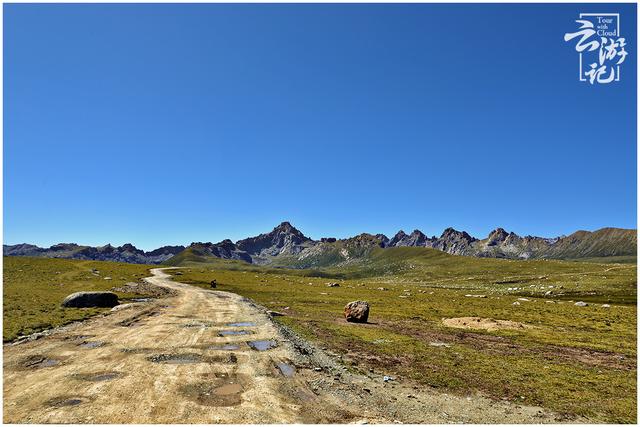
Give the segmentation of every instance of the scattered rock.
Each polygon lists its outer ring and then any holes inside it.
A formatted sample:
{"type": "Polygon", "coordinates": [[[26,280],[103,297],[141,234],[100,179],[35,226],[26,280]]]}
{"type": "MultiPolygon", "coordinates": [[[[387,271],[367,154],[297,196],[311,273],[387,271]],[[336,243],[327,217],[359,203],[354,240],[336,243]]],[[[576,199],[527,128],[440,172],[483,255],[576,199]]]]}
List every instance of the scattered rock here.
{"type": "Polygon", "coordinates": [[[103,278],[105,279],[103,280],[112,280],[112,278],[108,276],[103,278]]]}
{"type": "Polygon", "coordinates": [[[112,308],[111,311],[114,312],[135,307],[137,305],[134,303],[128,303],[124,304],[120,304],[112,308]]]}
{"type": "Polygon", "coordinates": [[[526,301],[524,302],[530,301],[529,299],[525,298],[518,298],[518,301],[526,301]]]}
{"type": "Polygon", "coordinates": [[[482,298],[487,298],[487,296],[485,295],[472,294],[469,294],[465,295],[465,297],[482,298]]]}
{"type": "Polygon", "coordinates": [[[285,316],[285,314],[280,312],[269,310],[268,309],[267,313],[269,316],[274,317],[281,316],[285,316]]]}
{"type": "Polygon", "coordinates": [[[575,306],[584,307],[588,306],[588,304],[582,301],[579,301],[574,304],[575,306]]]}
{"type": "Polygon", "coordinates": [[[517,300],[515,303],[514,301],[512,305],[516,305],[519,306],[520,304],[517,300]]]}
{"type": "Polygon", "coordinates": [[[335,283],[329,283],[328,282],[327,287],[340,287],[340,285],[341,284],[337,283],[333,282],[335,283]]]}
{"type": "Polygon", "coordinates": [[[344,315],[347,321],[348,322],[365,323],[367,322],[370,308],[369,303],[365,301],[354,301],[347,304],[344,308],[344,315]]]}
{"type": "Polygon", "coordinates": [[[377,290],[384,291],[388,290],[387,288],[383,287],[378,287],[377,290]]]}
{"type": "Polygon", "coordinates": [[[62,305],[64,307],[72,307],[76,308],[89,307],[113,307],[118,305],[118,298],[116,294],[111,292],[77,292],[68,296],[63,300],[62,305]]]}
{"type": "Polygon", "coordinates": [[[394,377],[388,376],[384,376],[383,379],[384,382],[394,381],[395,379],[394,377]]]}
{"type": "Polygon", "coordinates": [[[601,308],[602,307],[605,308],[609,308],[612,307],[608,304],[602,304],[601,308]]]}

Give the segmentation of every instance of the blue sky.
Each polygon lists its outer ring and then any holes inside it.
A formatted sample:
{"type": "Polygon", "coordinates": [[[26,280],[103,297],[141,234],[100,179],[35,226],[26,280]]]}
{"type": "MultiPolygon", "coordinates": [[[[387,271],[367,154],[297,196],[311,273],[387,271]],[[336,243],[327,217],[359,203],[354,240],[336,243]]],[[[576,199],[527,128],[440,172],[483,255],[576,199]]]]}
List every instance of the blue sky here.
{"type": "Polygon", "coordinates": [[[521,234],[552,236],[607,226],[636,228],[636,5],[504,5],[255,5],[4,5],[4,243],[28,242],[43,245],[71,241],[91,245],[130,242],[145,249],[171,244],[241,238],[267,231],[286,219],[312,237],[345,237],[364,232],[391,234],[418,228],[431,236],[450,226],[483,238],[498,225],[521,234]],[[623,65],[621,82],[593,86],[578,80],[578,52],[562,36],[578,29],[575,20],[581,12],[619,12],[629,55],[623,65]]]}

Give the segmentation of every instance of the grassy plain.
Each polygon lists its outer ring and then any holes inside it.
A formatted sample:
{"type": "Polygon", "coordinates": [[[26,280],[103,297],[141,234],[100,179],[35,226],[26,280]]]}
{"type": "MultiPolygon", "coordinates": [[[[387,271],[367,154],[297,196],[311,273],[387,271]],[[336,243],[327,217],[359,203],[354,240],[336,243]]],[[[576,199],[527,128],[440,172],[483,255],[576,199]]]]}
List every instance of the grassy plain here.
{"type": "Polygon", "coordinates": [[[628,423],[636,421],[636,265],[553,261],[517,261],[458,257],[423,248],[395,248],[373,251],[366,259],[339,268],[318,270],[292,270],[260,267],[238,262],[207,259],[208,263],[186,263],[175,280],[208,288],[210,280],[217,279],[218,288],[246,296],[269,308],[287,314],[277,320],[293,328],[302,335],[339,354],[351,367],[411,380],[423,386],[463,394],[481,393],[490,397],[546,407],[568,416],[579,415],[598,421],[628,423]],[[450,328],[443,325],[442,319],[468,316],[515,321],[530,326],[522,329],[489,331],[450,328]],[[369,324],[350,324],[343,321],[342,312],[345,303],[357,299],[367,300],[372,306],[369,324]],[[574,301],[588,301],[587,307],[574,306],[574,301]],[[340,287],[327,287],[327,282],[339,281],[340,287]],[[465,295],[486,295],[485,299],[465,295]]]}
{"type": "MultiPolygon", "coordinates": [[[[62,300],[69,294],[79,291],[106,291],[129,282],[135,282],[143,277],[147,277],[150,266],[108,262],[26,257],[3,257],[3,341],[11,341],[22,335],[26,335],[86,318],[109,309],[93,308],[81,309],[60,307],[62,300]],[[94,269],[100,272],[93,274],[94,269]]],[[[121,300],[137,296],[136,294],[116,292],[121,300]]]]}

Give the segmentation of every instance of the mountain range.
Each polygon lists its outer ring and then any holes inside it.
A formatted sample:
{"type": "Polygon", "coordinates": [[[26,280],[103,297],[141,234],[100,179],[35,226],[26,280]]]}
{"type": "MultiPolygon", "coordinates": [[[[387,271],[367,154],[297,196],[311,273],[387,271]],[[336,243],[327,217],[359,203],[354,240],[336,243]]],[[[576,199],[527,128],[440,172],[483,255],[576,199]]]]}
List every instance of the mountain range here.
{"type": "Polygon", "coordinates": [[[637,229],[604,228],[596,231],[578,231],[570,235],[551,238],[518,235],[500,228],[495,229],[484,239],[474,238],[466,232],[447,227],[439,237],[428,237],[418,229],[408,234],[401,230],[390,238],[382,234],[361,234],[347,239],[325,238],[314,240],[306,236],[288,222],[283,222],[270,232],[234,242],[228,239],[217,243],[205,242],[195,242],[187,246],[165,246],[146,253],[131,244],[116,247],[109,245],[99,247],[83,246],[73,243],[61,243],[44,249],[31,244],[3,245],[4,256],[31,256],[111,261],[131,263],[180,265],[185,262],[206,261],[209,257],[243,261],[254,264],[299,268],[325,267],[346,264],[365,256],[374,248],[407,247],[420,247],[431,248],[455,255],[516,259],[574,259],[637,256],[637,229]]]}

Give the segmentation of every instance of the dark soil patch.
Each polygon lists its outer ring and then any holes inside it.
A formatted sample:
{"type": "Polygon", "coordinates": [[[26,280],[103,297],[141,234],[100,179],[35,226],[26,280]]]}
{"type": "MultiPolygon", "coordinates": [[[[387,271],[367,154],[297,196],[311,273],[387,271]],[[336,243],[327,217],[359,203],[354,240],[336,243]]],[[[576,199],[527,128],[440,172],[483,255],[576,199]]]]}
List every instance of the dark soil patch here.
{"type": "Polygon", "coordinates": [[[122,376],[122,374],[118,372],[108,371],[102,371],[104,372],[86,373],[78,373],[73,375],[73,378],[84,381],[95,382],[109,381],[117,378],[122,376]]]}
{"type": "Polygon", "coordinates": [[[181,364],[196,363],[200,363],[204,361],[202,355],[194,353],[185,353],[183,354],[160,354],[154,355],[147,357],[147,361],[148,360],[154,363],[181,364]]]}
{"type": "Polygon", "coordinates": [[[220,355],[206,356],[196,353],[166,353],[164,354],[158,354],[147,357],[147,360],[154,363],[177,364],[206,363],[228,363],[233,364],[237,363],[237,358],[234,354],[220,355]]]}
{"type": "Polygon", "coordinates": [[[251,331],[241,330],[223,330],[218,332],[219,337],[220,336],[227,336],[244,335],[248,335],[253,333],[251,331]]]}
{"type": "Polygon", "coordinates": [[[75,396],[58,396],[60,397],[53,398],[45,402],[44,405],[47,407],[60,407],[75,406],[85,402],[87,399],[75,396]]]}
{"type": "Polygon", "coordinates": [[[147,348],[124,348],[120,349],[121,352],[127,354],[141,354],[150,353],[154,351],[157,351],[157,349],[147,348]]]}

